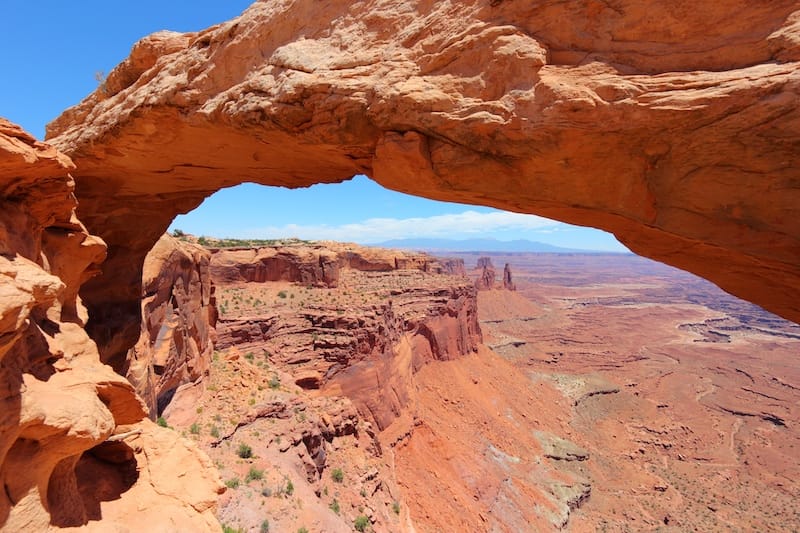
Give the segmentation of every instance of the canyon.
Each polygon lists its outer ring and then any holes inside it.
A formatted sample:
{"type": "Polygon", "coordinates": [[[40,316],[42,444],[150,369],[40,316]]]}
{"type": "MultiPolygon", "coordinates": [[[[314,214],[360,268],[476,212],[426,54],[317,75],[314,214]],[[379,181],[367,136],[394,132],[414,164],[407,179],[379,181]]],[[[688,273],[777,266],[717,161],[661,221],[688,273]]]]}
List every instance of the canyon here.
{"type": "MultiPolygon", "coordinates": [[[[794,504],[800,493],[796,463],[799,370],[793,357],[800,347],[800,327],[732,297],[694,276],[628,254],[460,254],[446,261],[415,253],[365,248],[346,243],[299,243],[254,249],[210,249],[210,270],[219,312],[215,353],[207,377],[181,386],[163,413],[164,421],[203,448],[214,460],[229,488],[220,500],[219,520],[235,530],[256,531],[266,521],[277,530],[349,531],[361,516],[373,531],[428,530],[490,531],[519,529],[584,531],[790,529],[800,523],[794,504]],[[495,272],[493,261],[506,265],[502,275],[495,272]],[[514,287],[502,284],[514,272],[514,287]],[[241,459],[242,446],[253,453],[241,459]]],[[[172,240],[175,247],[195,246],[172,240]]]]}
{"type": "Polygon", "coordinates": [[[295,188],[367,175],[388,188],[436,199],[488,205],[606,229],[635,252],[701,275],[726,290],[790,320],[800,321],[800,69],[800,11],[793,0],[758,3],[730,0],[715,3],[634,1],[523,4],[515,1],[417,2],[257,1],[238,18],[196,33],[159,32],[142,39],[91,95],[49,125],[46,144],[0,118],[0,377],[3,406],[0,440],[0,523],[3,530],[118,529],[148,522],[155,530],[216,531],[219,520],[259,529],[266,513],[288,528],[315,519],[325,529],[507,529],[533,528],[744,527],[764,530],[796,524],[796,328],[692,279],[612,258],[603,267],[577,257],[566,266],[598,277],[585,285],[539,258],[494,258],[515,268],[496,287],[487,267],[480,291],[459,261],[438,261],[419,255],[302,245],[274,249],[219,251],[161,237],[176,214],[190,211],[215,190],[247,181],[295,188]],[[688,305],[674,292],[681,283],[690,288],[688,305]]]}

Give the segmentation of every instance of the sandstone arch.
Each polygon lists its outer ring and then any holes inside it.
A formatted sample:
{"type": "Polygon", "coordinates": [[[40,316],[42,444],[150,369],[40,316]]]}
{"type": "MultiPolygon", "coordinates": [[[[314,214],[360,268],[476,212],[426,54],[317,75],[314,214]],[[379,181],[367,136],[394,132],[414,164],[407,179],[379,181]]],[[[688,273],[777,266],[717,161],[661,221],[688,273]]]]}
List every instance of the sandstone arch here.
{"type": "Polygon", "coordinates": [[[509,1],[414,2],[288,0],[256,3],[238,18],[195,34],[157,33],[139,42],[101,88],[48,127],[48,139],[75,160],[80,219],[110,245],[104,273],[82,291],[92,311],[91,331],[106,359],[120,370],[121,358],[138,333],[141,266],[144,256],[176,214],[189,211],[217,189],[245,181],[292,187],[343,180],[362,172],[389,188],[437,199],[483,204],[606,229],[636,252],[702,275],[728,291],[795,321],[800,320],[800,7],[796,0],[762,3],[728,0],[713,3],[636,1],[526,2],[509,1]]]}

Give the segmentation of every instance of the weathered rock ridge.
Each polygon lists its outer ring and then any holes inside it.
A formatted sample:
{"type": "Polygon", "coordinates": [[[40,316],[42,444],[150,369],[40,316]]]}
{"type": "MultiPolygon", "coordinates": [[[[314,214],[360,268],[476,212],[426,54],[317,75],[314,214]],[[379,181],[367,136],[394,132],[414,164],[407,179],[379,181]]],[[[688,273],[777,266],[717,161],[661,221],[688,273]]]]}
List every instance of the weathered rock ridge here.
{"type": "Polygon", "coordinates": [[[635,252],[701,274],[730,292],[795,321],[800,320],[800,186],[800,12],[796,0],[761,3],[725,0],[711,4],[622,0],[611,5],[590,1],[527,4],[523,2],[361,2],[259,1],[236,19],[194,34],[160,32],[142,40],[96,92],[48,126],[48,139],[74,159],[81,218],[110,245],[104,275],[89,282],[83,292],[92,316],[89,327],[107,361],[128,351],[140,329],[128,319],[137,315],[142,260],[176,214],[189,211],[217,189],[245,181],[292,187],[340,181],[363,172],[388,188],[437,199],[484,204],[609,230],[635,252]]]}
{"type": "Polygon", "coordinates": [[[441,259],[420,253],[365,247],[349,243],[322,242],[317,244],[252,248],[233,248],[213,249],[213,260],[211,264],[211,274],[219,283],[286,281],[321,287],[334,287],[338,285],[340,270],[346,268],[362,271],[391,271],[399,269],[415,269],[425,272],[465,276],[465,268],[462,259],[441,259]]]}
{"type": "Polygon", "coordinates": [[[137,523],[148,523],[155,531],[160,527],[197,531],[218,531],[214,510],[221,483],[208,458],[193,445],[148,420],[146,408],[126,379],[101,362],[97,348],[83,328],[87,313],[78,296],[79,285],[95,273],[105,254],[105,243],[89,234],[75,215],[74,183],[68,172],[75,168],[68,157],[0,118],[0,391],[0,476],[4,489],[0,494],[0,531],[45,531],[82,525],[92,530],[126,530],[135,515],[137,523]]]}

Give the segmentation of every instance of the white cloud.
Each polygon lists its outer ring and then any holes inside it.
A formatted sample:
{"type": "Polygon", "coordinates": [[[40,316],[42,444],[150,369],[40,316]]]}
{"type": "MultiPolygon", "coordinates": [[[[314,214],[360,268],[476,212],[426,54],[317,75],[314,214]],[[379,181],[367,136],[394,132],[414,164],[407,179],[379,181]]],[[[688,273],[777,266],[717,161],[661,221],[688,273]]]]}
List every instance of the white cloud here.
{"type": "Polygon", "coordinates": [[[562,226],[562,223],[537,216],[498,211],[494,212],[482,213],[471,210],[459,213],[401,219],[389,218],[374,218],[355,223],[344,224],[339,226],[290,224],[282,226],[271,226],[247,230],[244,236],[250,238],[298,237],[304,239],[345,241],[366,243],[405,238],[465,238],[481,236],[490,236],[491,232],[516,231],[535,232],[562,226]]]}

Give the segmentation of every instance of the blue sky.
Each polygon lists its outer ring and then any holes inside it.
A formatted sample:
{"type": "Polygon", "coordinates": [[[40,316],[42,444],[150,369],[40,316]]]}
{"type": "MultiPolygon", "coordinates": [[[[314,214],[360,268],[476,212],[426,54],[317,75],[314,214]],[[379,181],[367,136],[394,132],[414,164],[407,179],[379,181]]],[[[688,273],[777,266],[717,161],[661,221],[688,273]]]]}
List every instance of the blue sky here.
{"type": "MultiPolygon", "coordinates": [[[[534,216],[509,213],[483,207],[436,202],[386,190],[362,175],[348,182],[293,190],[247,184],[218,192],[191,213],[178,217],[171,227],[200,235],[223,237],[271,238],[292,236],[308,239],[331,239],[370,243],[404,237],[495,238],[501,240],[527,239],[565,247],[620,251],[626,250],[612,235],[592,229],[576,227],[534,216]]],[[[127,56],[133,43],[143,36],[158,30],[196,31],[236,16],[250,4],[250,0],[201,1],[175,0],[125,2],[4,0],[0,19],[5,46],[0,47],[0,71],[4,74],[0,87],[0,115],[19,124],[39,138],[44,138],[44,125],[96,88],[95,73],[109,71],[127,56]]]]}

